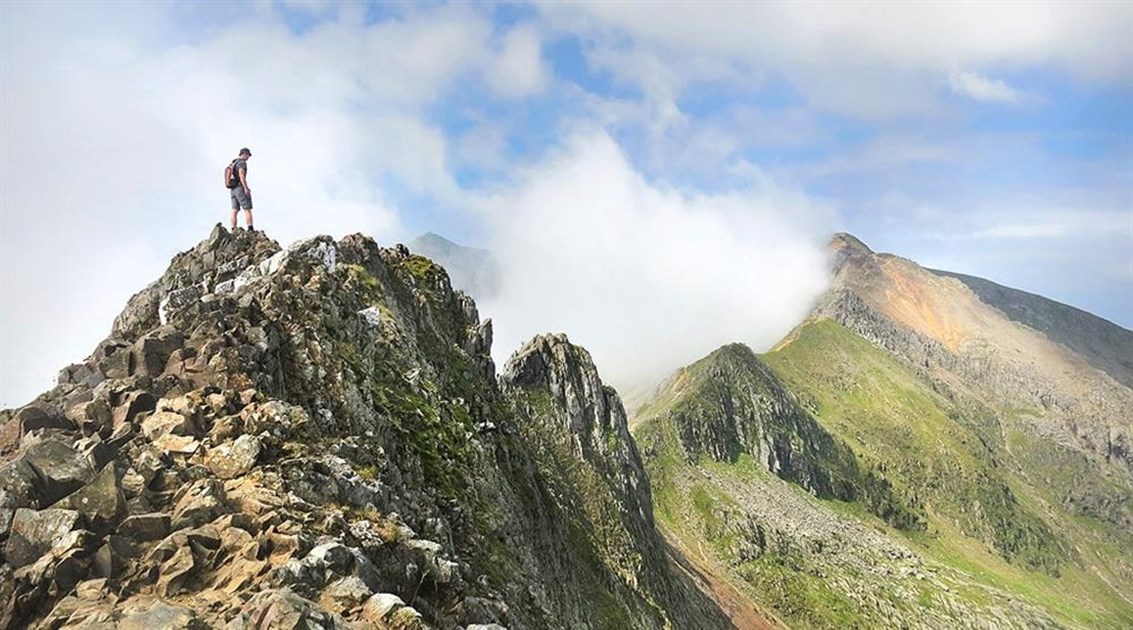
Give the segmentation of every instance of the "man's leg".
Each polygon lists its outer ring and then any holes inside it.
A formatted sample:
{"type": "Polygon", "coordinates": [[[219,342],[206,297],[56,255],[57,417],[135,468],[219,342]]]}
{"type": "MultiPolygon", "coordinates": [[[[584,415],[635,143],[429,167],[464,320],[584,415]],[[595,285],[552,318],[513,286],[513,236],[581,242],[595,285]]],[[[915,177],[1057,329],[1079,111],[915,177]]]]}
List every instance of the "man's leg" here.
{"type": "Polygon", "coordinates": [[[237,217],[238,211],[235,207],[231,211],[231,231],[235,231],[237,227],[237,217]]]}
{"type": "MultiPolygon", "coordinates": [[[[253,213],[251,209],[246,209],[245,214],[247,229],[251,231],[255,229],[254,228],[253,213]]],[[[234,218],[235,221],[235,215],[234,218]]]]}

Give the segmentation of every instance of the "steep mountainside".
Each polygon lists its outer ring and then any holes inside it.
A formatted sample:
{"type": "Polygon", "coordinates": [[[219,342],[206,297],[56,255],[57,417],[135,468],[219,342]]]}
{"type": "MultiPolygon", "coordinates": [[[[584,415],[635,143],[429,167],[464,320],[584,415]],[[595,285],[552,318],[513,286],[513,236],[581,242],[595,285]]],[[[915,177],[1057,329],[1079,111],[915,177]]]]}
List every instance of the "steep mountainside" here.
{"type": "Polygon", "coordinates": [[[700,553],[755,599],[795,626],[1030,627],[1057,625],[1123,628],[1133,624],[1133,493],[1127,448],[1133,392],[1055,338],[1012,320],[956,279],[925,271],[909,261],[874,253],[850,235],[839,235],[832,244],[836,277],[812,316],[761,360],[732,345],[677,373],[638,414],[637,436],[654,487],[659,522],[693,554],[700,553]],[[801,476],[781,467],[784,449],[812,472],[801,476]],[[833,492],[810,481],[824,474],[851,491],[833,492]]]}
{"type": "Polygon", "coordinates": [[[651,518],[650,489],[615,393],[601,384],[586,353],[559,337],[538,337],[516,355],[498,384],[490,355],[491,324],[479,320],[473,301],[452,289],[444,269],[402,247],[383,249],[361,235],[304,240],[284,250],[260,233],[228,232],[218,226],[207,240],[176,257],[163,277],[135,296],[88,361],[62,370],[58,386],[7,417],[0,431],[0,597],[3,626],[342,628],[726,628],[732,625],[688,568],[673,561],[651,518]]]}
{"type": "Polygon", "coordinates": [[[1002,286],[980,278],[944,271],[925,269],[933,274],[957,279],[977,295],[982,302],[999,310],[1010,319],[1046,335],[1051,341],[1066,346],[1099,370],[1106,372],[1115,380],[1129,387],[1133,387],[1133,332],[1086,312],[1040,296],[1002,286]]]}
{"type": "Polygon", "coordinates": [[[837,235],[831,245],[836,267],[833,285],[815,311],[815,317],[829,317],[916,367],[938,388],[954,396],[972,396],[995,408],[1009,406],[1030,411],[1028,429],[1054,441],[1070,445],[1094,460],[1116,465],[1127,475],[1133,472],[1133,421],[1128,410],[1133,409],[1133,391],[1097,369],[1071,349],[1036,330],[1012,320],[957,279],[936,275],[903,258],[876,254],[850,235],[837,235]]]}

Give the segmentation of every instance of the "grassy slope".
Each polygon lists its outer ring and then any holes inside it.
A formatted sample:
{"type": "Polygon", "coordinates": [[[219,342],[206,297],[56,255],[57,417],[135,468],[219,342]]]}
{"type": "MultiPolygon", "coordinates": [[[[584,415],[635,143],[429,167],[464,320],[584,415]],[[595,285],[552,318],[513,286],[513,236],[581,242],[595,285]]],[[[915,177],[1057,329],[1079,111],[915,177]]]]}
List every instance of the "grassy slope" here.
{"type": "Polygon", "coordinates": [[[903,365],[835,322],[824,320],[805,325],[789,343],[764,356],[766,361],[795,392],[809,399],[822,424],[846,440],[863,459],[877,464],[903,491],[922,494],[933,518],[928,534],[906,534],[927,556],[1035,602],[1069,625],[1127,627],[1133,623],[1133,605],[1116,591],[1130,592],[1119,576],[1127,575],[1131,540],[1095,518],[1070,516],[1060,509],[1050,491],[1042,492],[1029,482],[1027,472],[1083,476],[1082,464],[1062,453],[1065,462],[1041,455],[1041,448],[1054,448],[1009,427],[1003,440],[987,435],[985,422],[974,422],[930,389],[903,365]]]}
{"type": "Polygon", "coordinates": [[[860,504],[818,499],[773,475],[745,454],[732,464],[687,456],[666,413],[697,393],[696,372],[685,370],[662,395],[637,412],[641,422],[636,430],[654,490],[655,513],[661,526],[706,564],[719,567],[740,590],[796,627],[874,627],[900,619],[913,625],[971,625],[971,617],[954,612],[958,605],[1006,626],[1045,625],[1045,615],[1071,627],[1133,628],[1133,602],[1129,601],[1133,539],[1100,520],[1066,513],[1058,499],[1075,483],[1106,484],[1092,478],[1080,456],[1018,430],[1010,418],[1034,411],[1004,410],[997,414],[969,400],[962,408],[936,394],[907,367],[839,325],[828,320],[809,324],[764,359],[825,427],[848,444],[864,466],[881,471],[899,493],[917,497],[929,515],[927,532],[894,530],[860,504]],[[813,551],[815,537],[774,534],[775,524],[753,532],[750,522],[772,523],[778,511],[780,528],[785,519],[842,522],[854,538],[882,537],[924,559],[891,556],[885,545],[865,544],[839,552],[813,551]],[[760,539],[762,550],[755,552],[745,540],[760,539]],[[765,497],[762,513],[749,507],[765,497]],[[915,567],[917,580],[902,577],[915,567]]]}

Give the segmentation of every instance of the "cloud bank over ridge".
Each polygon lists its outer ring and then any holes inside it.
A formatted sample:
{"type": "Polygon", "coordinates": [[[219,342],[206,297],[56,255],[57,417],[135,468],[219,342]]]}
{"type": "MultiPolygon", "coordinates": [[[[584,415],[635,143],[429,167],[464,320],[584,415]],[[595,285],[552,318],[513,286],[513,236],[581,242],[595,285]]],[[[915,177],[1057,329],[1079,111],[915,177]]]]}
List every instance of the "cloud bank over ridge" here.
{"type": "Polygon", "coordinates": [[[481,311],[495,318],[497,359],[501,361],[531,335],[547,331],[564,332],[591,351],[604,377],[620,387],[638,389],[649,386],[713,348],[738,339],[763,349],[776,341],[804,316],[812,301],[826,286],[825,242],[835,220],[831,210],[799,193],[784,190],[765,178],[742,190],[719,194],[689,193],[648,183],[632,166],[614,141],[603,132],[581,132],[561,152],[522,172],[520,186],[486,201],[492,250],[502,267],[502,284],[499,297],[482,305],[481,311]]]}

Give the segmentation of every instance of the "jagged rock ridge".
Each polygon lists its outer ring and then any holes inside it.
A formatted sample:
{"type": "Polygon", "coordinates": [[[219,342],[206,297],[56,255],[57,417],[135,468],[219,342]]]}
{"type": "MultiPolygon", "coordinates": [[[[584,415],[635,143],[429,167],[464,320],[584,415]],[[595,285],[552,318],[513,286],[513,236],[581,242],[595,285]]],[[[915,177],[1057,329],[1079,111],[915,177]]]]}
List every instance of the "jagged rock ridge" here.
{"type": "MultiPolygon", "coordinates": [[[[106,625],[171,627],[478,628],[729,627],[727,619],[692,581],[657,554],[662,544],[648,517],[649,493],[614,393],[593,380],[592,363],[546,361],[545,369],[531,376],[532,355],[524,353],[505,373],[531,375],[497,384],[490,355],[491,323],[480,321],[473,300],[452,289],[444,269],[402,247],[384,249],[362,236],[308,239],[283,250],[260,233],[228,232],[218,226],[207,240],[174,258],[164,276],[133,297],[88,361],[62,370],[59,385],[13,415],[0,432],[0,542],[4,550],[0,587],[4,626],[106,625]],[[570,450],[548,459],[543,446],[565,436],[549,418],[578,418],[576,408],[612,409],[601,425],[619,437],[621,447],[593,452],[570,450]],[[608,531],[593,528],[593,514],[573,511],[578,501],[600,504],[625,517],[608,531]],[[564,399],[555,388],[565,381],[590,383],[564,399]],[[527,404],[533,397],[548,401],[534,415],[527,404]],[[587,479],[586,487],[564,486],[561,479],[587,479]]],[[[540,339],[539,354],[581,356],[565,339],[540,339]]]]}

